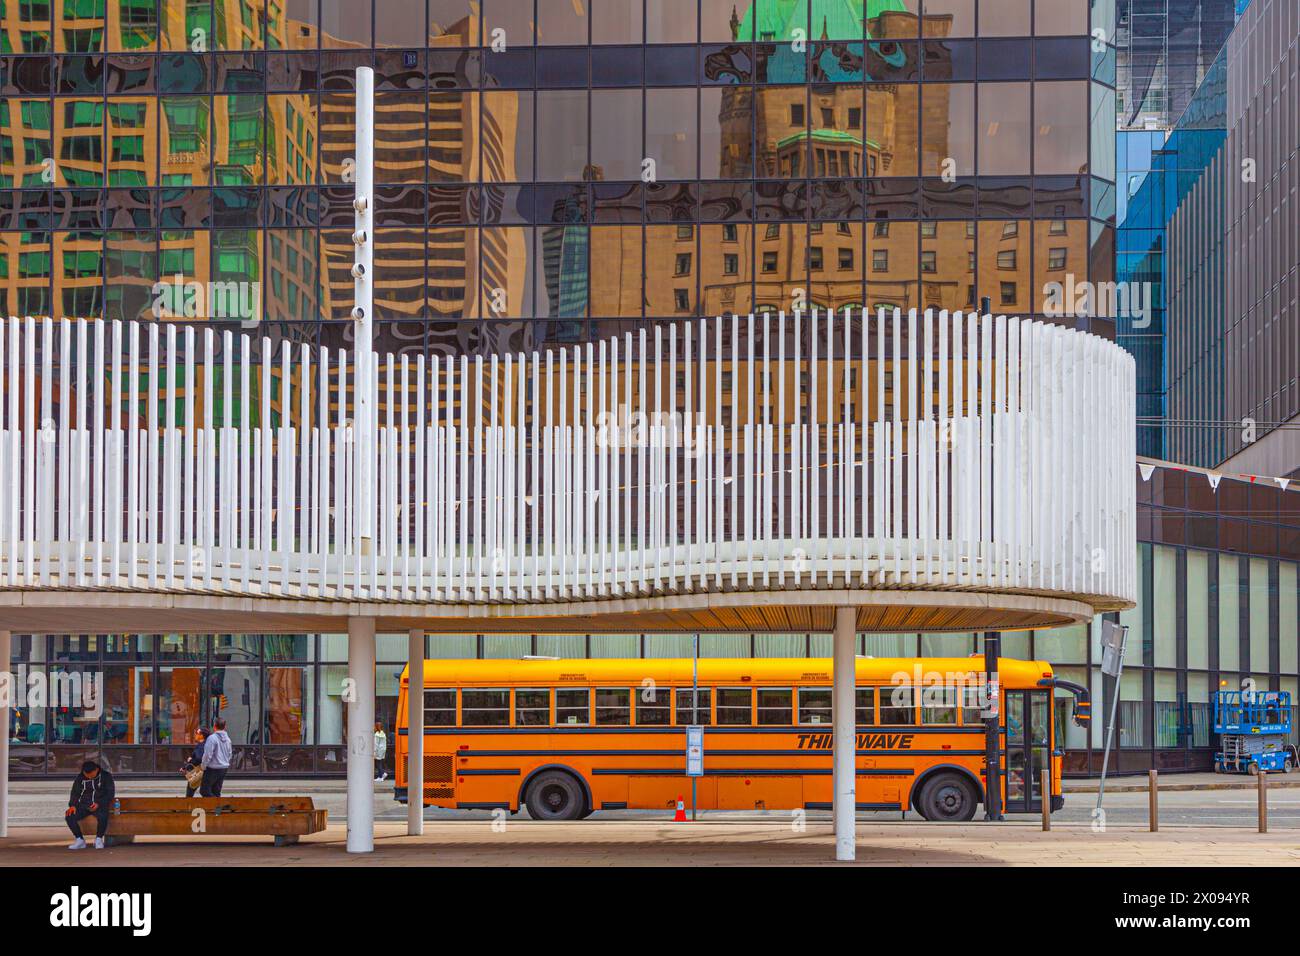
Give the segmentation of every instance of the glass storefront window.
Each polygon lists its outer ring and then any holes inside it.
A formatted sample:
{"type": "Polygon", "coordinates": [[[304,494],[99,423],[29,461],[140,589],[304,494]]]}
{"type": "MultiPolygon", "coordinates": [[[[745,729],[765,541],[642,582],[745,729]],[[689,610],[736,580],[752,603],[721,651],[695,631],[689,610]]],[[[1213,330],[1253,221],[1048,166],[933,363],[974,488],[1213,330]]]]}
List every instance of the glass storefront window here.
{"type": "Polygon", "coordinates": [[[160,661],[203,661],[207,659],[208,646],[210,638],[195,635],[165,634],[158,637],[158,656],[160,661]]]}
{"type": "Polygon", "coordinates": [[[1176,649],[1177,645],[1177,556],[1174,549],[1166,546],[1154,546],[1153,551],[1153,588],[1152,607],[1154,632],[1151,638],[1155,654],[1155,666],[1174,667],[1177,663],[1176,649]]]}
{"type": "Polygon", "coordinates": [[[1292,562],[1279,562],[1278,613],[1279,627],[1279,669],[1282,674],[1296,674],[1298,669],[1298,657],[1300,650],[1298,643],[1300,636],[1300,617],[1297,606],[1297,565],[1292,562]]]}
{"type": "Polygon", "coordinates": [[[153,683],[153,667],[135,667],[109,666],[102,670],[104,695],[101,733],[103,746],[129,744],[149,744],[154,742],[153,683]]]}
{"type": "Polygon", "coordinates": [[[1183,746],[1188,730],[1186,724],[1187,714],[1177,692],[1177,674],[1170,671],[1157,671],[1154,676],[1154,688],[1155,692],[1154,713],[1155,747],[1160,748],[1174,748],[1183,746]]]}
{"type": "Polygon", "coordinates": [[[1135,748],[1150,747],[1150,736],[1148,728],[1147,709],[1143,691],[1144,675],[1139,669],[1125,669],[1121,677],[1116,736],[1119,747],[1135,748]]]}
{"type": "Polygon", "coordinates": [[[1205,669],[1209,667],[1209,566],[1210,554],[1190,548],[1186,553],[1187,634],[1187,664],[1190,669],[1205,669]]]}
{"type": "Polygon", "coordinates": [[[589,645],[592,658],[623,658],[640,656],[640,636],[631,634],[601,635],[597,634],[590,637],[589,645]]]}
{"type": "Polygon", "coordinates": [[[212,653],[214,661],[226,663],[239,663],[256,661],[260,659],[263,646],[263,635],[220,635],[213,639],[212,653]]]}
{"type": "Polygon", "coordinates": [[[313,742],[312,699],[312,682],[314,667],[270,667],[266,669],[265,726],[265,743],[270,745],[309,744],[313,742]]]}
{"type": "MultiPolygon", "coordinates": [[[[1074,696],[1057,691],[1054,703],[1056,738],[1059,746],[1069,749],[1084,749],[1088,747],[1087,728],[1078,726],[1071,717],[1074,696]]],[[[1068,680],[1087,686],[1088,682],[1086,669],[1081,667],[1054,667],[1054,675],[1061,679],[1068,680]]],[[[972,713],[963,715],[963,723],[969,724],[978,722],[978,709],[972,708],[972,713]]],[[[1037,640],[1042,631],[1035,635],[1037,640]]]]}
{"type": "Polygon", "coordinates": [[[1272,595],[1269,585],[1269,561],[1261,558],[1250,558],[1249,563],[1249,638],[1250,660],[1252,670],[1266,673],[1271,669],[1269,639],[1270,603],[1272,595]]]}
{"type": "MultiPolygon", "coordinates": [[[[1144,607],[1150,599],[1145,588],[1139,586],[1136,607],[1119,613],[1119,624],[1129,627],[1124,660],[1125,668],[1141,666],[1144,662],[1144,649],[1151,638],[1146,633],[1144,625],[1145,616],[1144,607]]],[[[1150,561],[1151,545],[1140,542],[1138,549],[1138,570],[1141,575],[1143,566],[1150,561]]],[[[1093,659],[1100,661],[1100,653],[1098,648],[1093,659]]]]}
{"type": "Polygon", "coordinates": [[[1239,568],[1240,560],[1236,554],[1219,554],[1218,559],[1218,577],[1217,590],[1219,615],[1218,621],[1219,667],[1222,671],[1236,671],[1240,666],[1240,609],[1239,568]]]}
{"type": "Polygon", "coordinates": [[[1034,657],[1055,664],[1083,664],[1087,662],[1088,644],[1088,625],[1081,624],[1034,632],[1034,657]]]}
{"type": "Polygon", "coordinates": [[[1016,659],[1028,659],[1032,656],[1030,649],[1030,631],[1004,631],[1001,635],[1001,656],[1016,659]]]}
{"type": "Polygon", "coordinates": [[[1211,743],[1212,709],[1210,697],[1209,675],[1202,673],[1189,673],[1187,684],[1188,716],[1190,727],[1192,747],[1209,747],[1211,743]]]}
{"type": "MultiPolygon", "coordinates": [[[[53,664],[49,667],[44,711],[46,715],[46,738],[52,746],[72,745],[97,747],[99,743],[100,718],[109,707],[108,694],[101,668],[90,666],[53,664]]],[[[121,706],[122,694],[114,692],[115,706],[121,706]]]]}
{"type": "Polygon", "coordinates": [[[208,683],[205,695],[209,719],[214,721],[219,715],[227,720],[227,731],[237,750],[242,745],[256,745],[266,743],[261,727],[261,669],[257,667],[239,666],[214,666],[207,671],[208,683]]]}
{"type": "Polygon", "coordinates": [[[581,658],[586,656],[586,635],[537,635],[536,640],[536,651],[538,655],[563,658],[581,658]]]}
{"type": "Polygon", "coordinates": [[[157,743],[163,745],[183,745],[192,741],[195,733],[200,726],[205,726],[203,711],[203,667],[182,667],[160,666],[158,677],[158,701],[155,713],[155,738],[157,743]]]}

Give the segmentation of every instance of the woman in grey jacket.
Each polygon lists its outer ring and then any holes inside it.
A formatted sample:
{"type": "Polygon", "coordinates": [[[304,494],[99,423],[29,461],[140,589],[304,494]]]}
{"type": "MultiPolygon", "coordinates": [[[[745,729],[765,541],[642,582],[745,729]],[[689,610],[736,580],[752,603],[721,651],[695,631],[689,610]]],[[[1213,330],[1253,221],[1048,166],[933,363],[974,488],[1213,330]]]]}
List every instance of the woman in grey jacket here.
{"type": "Polygon", "coordinates": [[[231,763],[233,747],[226,731],[226,720],[219,717],[214,722],[213,732],[205,739],[202,760],[204,772],[200,793],[202,797],[218,797],[222,795],[222,787],[231,763]]]}

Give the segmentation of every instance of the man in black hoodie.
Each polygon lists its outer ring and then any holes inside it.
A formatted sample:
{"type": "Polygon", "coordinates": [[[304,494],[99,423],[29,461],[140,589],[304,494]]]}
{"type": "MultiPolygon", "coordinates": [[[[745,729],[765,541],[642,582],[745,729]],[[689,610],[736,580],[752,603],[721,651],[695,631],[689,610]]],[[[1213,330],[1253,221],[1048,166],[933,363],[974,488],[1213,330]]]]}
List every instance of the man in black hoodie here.
{"type": "Polygon", "coordinates": [[[65,821],[75,838],[69,849],[84,849],[87,845],[78,822],[88,816],[94,816],[98,824],[94,843],[95,849],[103,849],[115,795],[115,784],[111,772],[92,761],[87,761],[82,767],[79,775],[73,783],[65,816],[65,821]]]}

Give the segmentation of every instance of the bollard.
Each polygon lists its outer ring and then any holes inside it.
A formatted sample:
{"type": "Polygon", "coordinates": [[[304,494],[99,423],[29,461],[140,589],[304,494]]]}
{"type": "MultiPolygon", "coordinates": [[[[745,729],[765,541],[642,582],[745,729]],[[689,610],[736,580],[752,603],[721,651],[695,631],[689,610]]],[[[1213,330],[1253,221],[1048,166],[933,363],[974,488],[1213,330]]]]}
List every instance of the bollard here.
{"type": "Polygon", "coordinates": [[[1267,814],[1267,771],[1261,768],[1258,773],[1258,832],[1263,833],[1268,833],[1267,814]]]}
{"type": "Polygon", "coordinates": [[[1051,789],[1052,778],[1051,771],[1051,751],[1045,747],[1042,774],[1040,785],[1040,799],[1042,811],[1042,830],[1048,833],[1051,829],[1050,815],[1051,789]]]}
{"type": "Polygon", "coordinates": [[[1158,832],[1158,771],[1152,768],[1149,772],[1149,826],[1150,832],[1158,832]]]}

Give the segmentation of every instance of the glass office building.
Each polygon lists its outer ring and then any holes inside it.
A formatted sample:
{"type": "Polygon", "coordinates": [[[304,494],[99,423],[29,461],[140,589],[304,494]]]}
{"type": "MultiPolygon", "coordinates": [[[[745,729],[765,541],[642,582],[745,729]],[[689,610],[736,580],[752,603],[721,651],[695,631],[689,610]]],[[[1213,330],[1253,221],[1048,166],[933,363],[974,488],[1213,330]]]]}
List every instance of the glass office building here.
{"type": "MultiPolygon", "coordinates": [[[[375,332],[382,350],[480,354],[592,339],[660,320],[817,306],[973,309],[987,296],[994,311],[1045,317],[1113,336],[1113,317],[1047,314],[1052,287],[1115,279],[1116,73],[1114,3],[1076,0],[211,0],[11,0],[0,9],[0,283],[8,314],[209,322],[295,341],[350,346],[354,68],[376,70],[375,332]]],[[[123,773],[171,773],[192,730],[221,712],[231,722],[239,773],[341,774],[345,641],[340,635],[15,637],[15,660],[30,674],[104,674],[103,715],[87,722],[51,706],[16,715],[14,773],[59,774],[97,752],[123,773]]],[[[1121,700],[1120,768],[1205,766],[1208,689],[1247,672],[1289,689],[1296,683],[1296,515],[1275,501],[1264,518],[1247,520],[1170,487],[1142,507],[1144,585],[1121,700]],[[1265,645],[1252,643],[1260,621],[1277,622],[1265,645]]],[[[429,637],[430,656],[675,656],[691,653],[691,635],[429,637]]],[[[1004,636],[1007,654],[1045,656],[1103,700],[1094,627],[1004,636]]],[[[826,635],[704,635],[705,656],[829,654],[826,635]]],[[[863,654],[974,653],[981,636],[864,635],[863,654]]],[[[392,728],[405,640],[380,638],[377,713],[392,728]]],[[[1100,734],[1068,733],[1071,774],[1100,767],[1100,734]]]]}
{"type": "Polygon", "coordinates": [[[1089,40],[1094,26],[1110,36],[1108,5],[1073,0],[611,0],[590,5],[569,0],[61,0],[6,4],[0,126],[0,286],[8,313],[245,322],[296,340],[346,341],[349,336],[354,68],[376,69],[376,320],[382,347],[482,351],[529,342],[579,341],[627,322],[808,306],[974,307],[986,295],[998,312],[1043,313],[1048,282],[1112,278],[1114,240],[1114,47],[1089,40]]]}
{"type": "Polygon", "coordinates": [[[1165,441],[1169,437],[1161,422],[1167,413],[1166,322],[1163,279],[1163,223],[1155,206],[1163,186],[1147,182],[1154,169],[1158,181],[1169,166],[1166,139],[1202,84],[1247,0],[1116,0],[1117,249],[1116,279],[1128,283],[1146,283],[1151,290],[1151,307],[1146,315],[1119,315],[1115,340],[1134,355],[1137,365],[1138,414],[1141,422],[1137,437],[1139,454],[1184,461],[1165,441]]]}

